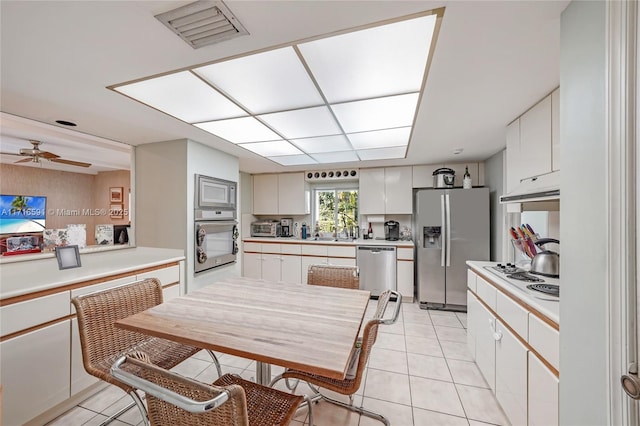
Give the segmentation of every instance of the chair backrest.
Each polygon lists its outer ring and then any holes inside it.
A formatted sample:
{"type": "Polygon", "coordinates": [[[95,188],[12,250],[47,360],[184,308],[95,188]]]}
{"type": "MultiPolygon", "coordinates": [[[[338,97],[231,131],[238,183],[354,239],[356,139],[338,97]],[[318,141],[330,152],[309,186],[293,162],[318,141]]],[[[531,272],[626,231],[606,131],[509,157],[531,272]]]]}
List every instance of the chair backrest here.
{"type": "Polygon", "coordinates": [[[359,277],[358,268],[354,266],[324,265],[310,265],[308,271],[307,282],[311,285],[326,286],[353,289],[359,289],[359,277]]]}
{"type": "Polygon", "coordinates": [[[379,325],[384,324],[391,324],[395,323],[399,315],[402,299],[401,295],[397,291],[387,290],[379,295],[376,311],[373,318],[366,323],[363,332],[357,370],[353,382],[349,384],[349,388],[345,390],[345,394],[353,394],[359,389],[364,373],[365,368],[372,349],[377,339],[379,325]],[[396,307],[391,318],[383,319],[386,309],[392,296],[396,296],[396,307]]]}
{"type": "Polygon", "coordinates": [[[117,328],[113,325],[117,320],[122,319],[162,303],[162,290],[160,282],[154,277],[133,283],[76,297],[72,301],[76,309],[84,367],[88,373],[108,382],[123,387],[120,383],[112,378],[109,372],[111,365],[119,355],[130,350],[149,337],[142,334],[117,328]]]}
{"type": "Polygon", "coordinates": [[[131,357],[123,357],[113,366],[112,373],[120,380],[136,389],[144,391],[146,395],[148,416],[151,426],[179,425],[184,426],[248,426],[247,404],[244,390],[241,386],[234,384],[226,386],[219,386],[209,385],[187,378],[144,361],[131,357]]]}

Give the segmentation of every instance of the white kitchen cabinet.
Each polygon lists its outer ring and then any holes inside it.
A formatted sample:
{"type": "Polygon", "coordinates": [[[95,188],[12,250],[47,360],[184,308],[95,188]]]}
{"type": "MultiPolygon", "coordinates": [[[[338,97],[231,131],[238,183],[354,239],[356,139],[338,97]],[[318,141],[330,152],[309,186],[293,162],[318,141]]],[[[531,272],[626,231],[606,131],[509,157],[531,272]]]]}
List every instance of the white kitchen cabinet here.
{"type": "Polygon", "coordinates": [[[476,319],[476,326],[475,333],[476,337],[475,352],[475,361],[490,388],[495,390],[495,370],[496,356],[494,335],[496,328],[496,319],[490,311],[485,308],[482,304],[478,303],[478,308],[475,315],[476,319]]]}
{"type": "Polygon", "coordinates": [[[495,342],[495,396],[513,425],[527,425],[527,378],[528,350],[505,326],[501,321],[497,320],[494,336],[495,342]]]}
{"type": "Polygon", "coordinates": [[[75,395],[79,392],[84,390],[91,385],[95,384],[99,381],[96,377],[88,374],[84,367],[82,356],[82,352],[77,318],[74,318],[70,321],[71,325],[71,368],[70,372],[71,376],[71,387],[70,392],[71,396],[75,395]]]}
{"type": "Polygon", "coordinates": [[[528,340],[530,345],[536,350],[536,352],[546,359],[548,363],[556,369],[559,369],[559,332],[532,314],[529,314],[529,326],[528,330],[529,334],[528,340]]]}
{"type": "Polygon", "coordinates": [[[69,297],[70,292],[66,291],[34,299],[7,305],[0,308],[0,330],[3,337],[12,333],[27,329],[34,326],[67,316],[70,312],[69,297]]]}
{"type": "Polygon", "coordinates": [[[513,191],[518,185],[523,176],[522,176],[520,164],[521,160],[520,151],[520,119],[518,118],[507,126],[506,133],[506,192],[507,194],[513,191]]]}
{"type": "Polygon", "coordinates": [[[287,173],[283,174],[263,174],[253,175],[253,215],[268,215],[272,214],[285,215],[305,215],[310,213],[310,191],[308,183],[304,180],[304,173],[287,173]]]}
{"type": "Polygon", "coordinates": [[[411,261],[399,259],[397,262],[397,291],[403,296],[403,302],[413,302],[414,292],[414,262],[412,259],[411,261]]]}
{"type": "Polygon", "coordinates": [[[278,214],[279,201],[278,194],[278,174],[261,174],[259,175],[253,175],[253,215],[259,215],[278,214]]]}
{"type": "Polygon", "coordinates": [[[529,372],[528,389],[528,426],[553,426],[559,424],[559,380],[541,361],[536,355],[529,351],[528,358],[528,368],[529,372]]]}
{"type": "Polygon", "coordinates": [[[305,181],[304,173],[286,173],[278,175],[278,214],[295,215],[306,215],[310,213],[310,191],[308,182],[305,181]]]}
{"type": "Polygon", "coordinates": [[[552,170],[555,171],[560,170],[560,99],[560,89],[558,88],[551,93],[551,108],[552,116],[551,120],[552,132],[552,170]]]}
{"type": "Polygon", "coordinates": [[[301,256],[291,255],[287,255],[283,254],[281,257],[281,281],[289,283],[294,283],[298,284],[302,282],[301,272],[302,268],[302,260],[301,256]]]}
{"type": "Polygon", "coordinates": [[[477,276],[471,269],[467,269],[467,286],[471,291],[476,292],[477,290],[477,276]]]}
{"type": "Polygon", "coordinates": [[[360,170],[358,204],[360,215],[373,214],[385,214],[385,172],[384,168],[369,168],[360,170]]]}
{"type": "Polygon", "coordinates": [[[467,346],[474,359],[476,359],[476,352],[477,330],[479,323],[480,303],[471,291],[467,291],[467,346]]]}
{"type": "Polygon", "coordinates": [[[429,188],[433,187],[433,172],[439,168],[445,166],[442,164],[430,164],[426,165],[418,165],[412,167],[412,188],[429,188]]]}
{"type": "Polygon", "coordinates": [[[520,117],[520,171],[522,178],[526,178],[552,172],[552,154],[551,103],[551,96],[547,96],[520,117]]]}
{"type": "Polygon", "coordinates": [[[249,278],[262,279],[262,253],[246,253],[246,251],[243,255],[243,276],[249,278]]]}
{"type": "Polygon", "coordinates": [[[390,167],[384,169],[385,197],[385,214],[412,214],[413,210],[412,170],[411,166],[405,166],[403,167],[390,167]]]}
{"type": "Polygon", "coordinates": [[[268,254],[262,253],[262,273],[261,278],[268,281],[277,282],[281,280],[281,256],[278,254],[268,254]]]}
{"type": "Polygon", "coordinates": [[[4,341],[0,344],[2,380],[2,425],[21,425],[41,413],[64,401],[70,397],[70,353],[71,349],[70,320],[65,320],[4,341]]]}

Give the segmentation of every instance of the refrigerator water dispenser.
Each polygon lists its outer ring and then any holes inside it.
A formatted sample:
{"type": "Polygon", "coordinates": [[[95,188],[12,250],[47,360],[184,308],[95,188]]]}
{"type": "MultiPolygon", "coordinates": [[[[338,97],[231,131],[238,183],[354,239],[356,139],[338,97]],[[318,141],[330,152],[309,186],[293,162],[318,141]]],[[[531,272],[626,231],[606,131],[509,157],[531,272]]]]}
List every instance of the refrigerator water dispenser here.
{"type": "Polygon", "coordinates": [[[424,226],[423,229],[423,248],[428,249],[432,248],[433,249],[442,249],[441,240],[441,226],[424,226]]]}

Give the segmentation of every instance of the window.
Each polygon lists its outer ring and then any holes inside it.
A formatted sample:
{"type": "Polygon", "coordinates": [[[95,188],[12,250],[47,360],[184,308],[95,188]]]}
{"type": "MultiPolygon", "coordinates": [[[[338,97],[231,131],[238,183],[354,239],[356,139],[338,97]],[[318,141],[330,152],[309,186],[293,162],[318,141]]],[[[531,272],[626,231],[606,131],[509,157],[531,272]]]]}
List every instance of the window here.
{"type": "Polygon", "coordinates": [[[357,188],[334,188],[330,189],[325,188],[314,190],[314,214],[313,233],[318,225],[320,232],[331,233],[335,232],[339,233],[352,227],[358,228],[358,192],[357,188]]]}

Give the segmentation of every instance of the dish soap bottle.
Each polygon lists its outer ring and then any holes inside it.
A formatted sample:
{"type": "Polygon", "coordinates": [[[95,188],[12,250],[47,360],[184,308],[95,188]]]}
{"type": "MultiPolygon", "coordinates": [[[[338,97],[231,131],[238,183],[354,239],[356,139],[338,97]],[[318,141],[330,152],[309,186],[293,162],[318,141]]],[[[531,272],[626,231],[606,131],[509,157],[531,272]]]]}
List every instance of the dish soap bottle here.
{"type": "Polygon", "coordinates": [[[301,232],[301,238],[304,239],[302,240],[307,239],[307,230],[306,223],[304,222],[302,223],[301,232]]]}
{"type": "Polygon", "coordinates": [[[465,172],[463,176],[463,188],[468,189],[472,188],[472,182],[471,177],[468,170],[468,166],[465,167],[465,172]]]}

